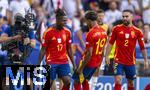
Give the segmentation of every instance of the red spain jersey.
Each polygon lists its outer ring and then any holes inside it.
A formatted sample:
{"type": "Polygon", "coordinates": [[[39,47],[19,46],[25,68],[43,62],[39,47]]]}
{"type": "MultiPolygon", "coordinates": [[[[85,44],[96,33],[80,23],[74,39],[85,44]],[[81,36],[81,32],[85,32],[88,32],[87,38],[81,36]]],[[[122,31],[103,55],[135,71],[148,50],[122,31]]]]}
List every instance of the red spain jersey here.
{"type": "Polygon", "coordinates": [[[91,28],[87,35],[86,40],[86,47],[87,49],[92,47],[93,48],[92,53],[91,59],[90,60],[87,65],[89,67],[98,67],[101,63],[102,61],[103,49],[106,43],[106,40],[107,36],[106,31],[101,28],[97,25],[96,25],[92,28],[91,28]]]}
{"type": "Polygon", "coordinates": [[[68,58],[67,49],[67,45],[70,45],[71,43],[71,32],[66,28],[65,27],[61,30],[56,30],[56,28],[52,27],[49,28],[49,29],[44,32],[42,43],[42,46],[46,47],[46,63],[49,64],[64,64],[68,63],[68,58]]]}
{"type": "Polygon", "coordinates": [[[109,43],[113,45],[116,40],[115,60],[116,62],[121,64],[128,65],[134,65],[136,61],[136,57],[135,59],[136,53],[135,51],[136,43],[138,40],[139,45],[141,49],[141,50],[145,49],[144,44],[144,40],[142,31],[134,26],[128,27],[127,27],[122,24],[120,25],[118,25],[113,28],[111,37],[109,43]]]}

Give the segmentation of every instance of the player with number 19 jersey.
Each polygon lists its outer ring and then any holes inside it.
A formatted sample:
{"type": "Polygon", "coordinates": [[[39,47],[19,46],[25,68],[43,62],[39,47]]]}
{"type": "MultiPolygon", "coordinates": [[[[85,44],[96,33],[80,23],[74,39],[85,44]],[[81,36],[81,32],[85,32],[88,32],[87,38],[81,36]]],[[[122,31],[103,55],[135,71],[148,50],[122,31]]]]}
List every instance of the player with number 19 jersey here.
{"type": "Polygon", "coordinates": [[[45,32],[43,36],[42,45],[42,46],[47,47],[46,50],[46,63],[49,64],[67,64],[68,62],[67,46],[68,45],[72,44],[71,43],[71,33],[68,29],[64,27],[61,31],[56,30],[56,28],[52,27],[51,27],[46,31],[45,32]]]}
{"type": "Polygon", "coordinates": [[[100,26],[96,25],[92,28],[91,29],[88,33],[86,39],[86,48],[88,48],[93,47],[92,54],[91,58],[88,63],[87,66],[90,67],[94,68],[99,66],[100,65],[101,65],[102,60],[103,56],[102,58],[103,55],[104,47],[106,43],[107,37],[106,31],[101,28],[100,26]]]}

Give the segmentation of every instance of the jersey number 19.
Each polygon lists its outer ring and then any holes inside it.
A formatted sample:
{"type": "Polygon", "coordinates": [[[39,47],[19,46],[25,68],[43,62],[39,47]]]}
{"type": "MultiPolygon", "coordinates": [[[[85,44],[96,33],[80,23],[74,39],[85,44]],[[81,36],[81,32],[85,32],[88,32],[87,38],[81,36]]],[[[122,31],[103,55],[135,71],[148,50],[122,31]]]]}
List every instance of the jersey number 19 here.
{"type": "Polygon", "coordinates": [[[106,42],[106,38],[102,38],[104,39],[98,39],[98,41],[96,43],[96,55],[101,54],[102,54],[103,50],[103,48],[106,42]]]}

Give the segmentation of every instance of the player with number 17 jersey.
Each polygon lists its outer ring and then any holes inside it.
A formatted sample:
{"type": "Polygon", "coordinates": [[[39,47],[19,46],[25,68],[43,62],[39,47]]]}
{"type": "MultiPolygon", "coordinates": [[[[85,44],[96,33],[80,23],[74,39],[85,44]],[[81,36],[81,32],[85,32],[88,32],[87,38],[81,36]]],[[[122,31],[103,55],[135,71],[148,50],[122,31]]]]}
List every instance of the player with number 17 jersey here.
{"type": "Polygon", "coordinates": [[[54,27],[51,27],[44,33],[43,38],[42,44],[44,47],[48,47],[46,49],[47,53],[46,51],[46,63],[49,64],[67,64],[68,62],[68,58],[67,49],[66,49],[68,44],[69,46],[71,43],[71,33],[68,29],[64,27],[61,31],[56,30],[54,27]]]}
{"type": "Polygon", "coordinates": [[[103,50],[106,43],[107,37],[106,31],[101,28],[97,25],[96,25],[92,28],[91,29],[88,33],[86,39],[86,48],[94,47],[93,48],[93,50],[91,58],[87,65],[89,67],[96,68],[100,65],[101,65],[103,53],[104,50],[103,50]]]}

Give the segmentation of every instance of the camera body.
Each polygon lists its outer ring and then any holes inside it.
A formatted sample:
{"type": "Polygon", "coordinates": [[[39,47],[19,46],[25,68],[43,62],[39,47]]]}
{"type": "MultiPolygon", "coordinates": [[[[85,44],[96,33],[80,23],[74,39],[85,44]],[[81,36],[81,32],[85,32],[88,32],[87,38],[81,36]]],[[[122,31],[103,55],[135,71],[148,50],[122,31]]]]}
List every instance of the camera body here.
{"type": "Polygon", "coordinates": [[[16,31],[15,29],[14,35],[19,35],[17,34],[21,35],[20,34],[24,37],[27,37],[29,32],[35,29],[35,23],[34,25],[35,18],[34,14],[30,13],[28,13],[25,15],[25,19],[24,17],[20,15],[16,15],[15,20],[15,26],[14,24],[16,31]]]}
{"type": "MultiPolygon", "coordinates": [[[[12,34],[12,36],[19,35],[23,36],[22,37],[22,40],[13,40],[3,43],[2,44],[2,50],[6,50],[8,52],[7,55],[10,61],[11,59],[13,62],[20,63],[23,61],[26,55],[25,55],[27,51],[24,52],[24,51],[17,53],[18,54],[15,53],[18,48],[18,51],[20,47],[18,47],[22,44],[23,46],[23,42],[24,38],[28,38],[29,34],[32,30],[35,30],[35,26],[34,21],[35,21],[35,17],[33,13],[27,13],[25,16],[25,18],[21,15],[20,14],[15,16],[15,23],[11,30],[12,34]]],[[[24,47],[28,47],[26,46],[24,45],[24,47]]],[[[26,50],[26,48],[23,49],[26,50]]]]}

